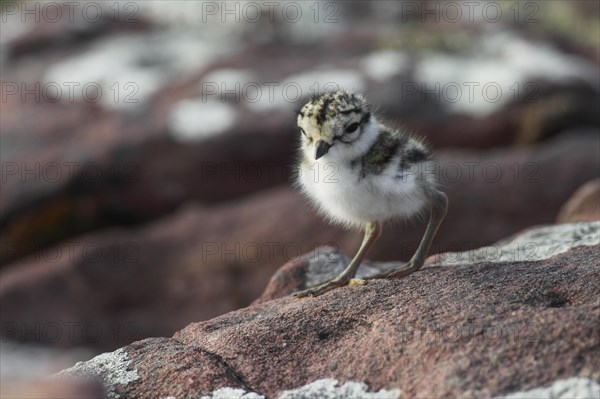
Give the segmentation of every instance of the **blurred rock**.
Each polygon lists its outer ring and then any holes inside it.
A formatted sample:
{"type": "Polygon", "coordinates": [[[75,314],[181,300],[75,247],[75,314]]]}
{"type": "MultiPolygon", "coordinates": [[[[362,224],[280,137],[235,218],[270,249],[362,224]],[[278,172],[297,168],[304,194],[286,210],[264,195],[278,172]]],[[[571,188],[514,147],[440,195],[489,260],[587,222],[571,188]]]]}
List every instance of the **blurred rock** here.
{"type": "Polygon", "coordinates": [[[122,5],[112,6],[107,3],[98,3],[91,6],[87,3],[58,3],[54,4],[40,3],[29,5],[9,2],[2,4],[3,22],[7,31],[12,31],[4,41],[4,50],[13,62],[29,56],[42,59],[54,59],[58,55],[70,55],[81,51],[82,45],[89,43],[100,37],[117,33],[143,31],[149,28],[147,21],[139,16],[132,15],[132,7],[122,5]]]}
{"type": "Polygon", "coordinates": [[[151,225],[133,229],[107,230],[65,242],[58,246],[28,256],[0,273],[0,306],[3,316],[4,335],[19,340],[60,345],[85,345],[112,349],[134,340],[153,335],[169,335],[193,320],[206,319],[245,305],[258,295],[276,266],[304,252],[303,244],[310,248],[326,238],[332,230],[324,230],[316,217],[299,220],[292,230],[280,222],[290,217],[289,210],[307,215],[309,206],[299,197],[286,188],[282,193],[268,192],[239,203],[207,209],[190,207],[151,225]],[[44,332],[48,326],[58,326],[59,336],[50,338],[44,332]],[[75,332],[66,334],[70,327],[75,332]]]}
{"type": "MultiPolygon", "coordinates": [[[[284,297],[270,300],[200,323],[191,324],[170,338],[156,338],[140,341],[67,369],[61,375],[95,377],[103,381],[111,397],[172,396],[238,397],[323,398],[363,397],[382,398],[417,397],[458,397],[475,398],[540,396],[561,397],[558,391],[574,394],[596,394],[599,388],[597,363],[600,331],[596,316],[600,308],[596,298],[600,285],[599,244],[600,222],[559,225],[527,232],[517,237],[544,248],[526,260],[506,260],[502,258],[478,258],[477,262],[446,265],[443,260],[401,280],[371,280],[367,285],[340,288],[315,298],[284,297]],[[560,248],[543,246],[557,241],[560,248]]],[[[298,266],[302,271],[290,279],[306,282],[313,270],[331,267],[331,261],[316,254],[313,267],[298,266]]],[[[522,242],[518,240],[497,245],[510,252],[522,242]]],[[[469,253],[457,255],[468,259],[469,253]]]]}
{"type": "MultiPolygon", "coordinates": [[[[169,140],[162,140],[138,146],[126,143],[116,136],[105,135],[97,124],[89,132],[89,139],[102,137],[107,146],[103,149],[96,141],[70,143],[80,160],[64,159],[47,148],[43,157],[34,150],[24,159],[3,162],[6,180],[2,194],[2,214],[0,221],[2,232],[2,248],[0,258],[3,262],[14,260],[75,234],[112,225],[130,225],[153,219],[172,211],[187,200],[194,198],[201,204],[210,204],[235,198],[288,181],[294,152],[289,129],[283,134],[270,126],[280,124],[277,119],[251,125],[233,134],[225,134],[204,141],[200,144],[179,144],[169,140]],[[93,155],[83,158],[86,154],[106,151],[106,159],[101,160],[93,155]],[[251,142],[240,141],[240,135],[251,142]]],[[[130,140],[137,136],[135,131],[121,131],[130,140]]],[[[103,123],[110,123],[108,119],[103,119],[103,123]]]]}
{"type": "Polygon", "coordinates": [[[64,349],[48,347],[37,345],[23,345],[3,338],[0,348],[0,397],[5,398],[89,398],[98,398],[104,396],[104,391],[102,385],[94,381],[72,378],[57,380],[49,377],[53,374],[71,365],[75,362],[92,358],[98,352],[84,348],[64,349]]]}
{"type": "MultiPolygon", "coordinates": [[[[27,380],[39,379],[53,374],[78,361],[87,360],[95,355],[97,351],[87,348],[80,347],[68,348],[61,348],[38,345],[31,345],[21,344],[5,337],[2,341],[0,348],[0,377],[3,383],[10,381],[27,380]]],[[[49,335],[56,332],[48,330],[49,335]]]]}
{"type": "MultiPolygon", "coordinates": [[[[3,335],[21,341],[59,345],[84,345],[108,350],[147,336],[166,336],[193,321],[204,320],[246,305],[259,296],[269,279],[279,266],[322,245],[334,246],[348,256],[353,256],[360,242],[361,233],[330,226],[311,210],[306,200],[287,186],[268,190],[240,200],[213,207],[188,206],[152,224],[126,229],[110,229],[79,237],[30,255],[0,272],[0,310],[3,316],[3,335]],[[45,331],[56,327],[61,334],[58,338],[45,331]]],[[[450,203],[447,217],[432,248],[432,253],[438,253],[479,248],[534,224],[553,223],[557,211],[575,189],[599,174],[600,156],[596,150],[600,144],[600,135],[570,133],[533,148],[496,150],[485,153],[465,151],[445,151],[440,154],[440,171],[450,203]]],[[[417,247],[426,223],[389,223],[369,255],[373,261],[391,261],[408,260],[417,247]]]]}
{"type": "MultiPolygon", "coordinates": [[[[76,4],[2,2],[1,68],[2,80],[0,227],[0,305],[3,339],[62,347],[85,346],[110,350],[152,335],[167,336],[191,322],[208,319],[246,305],[258,297],[279,265],[288,263],[271,281],[261,301],[283,295],[306,283],[307,253],[318,247],[340,267],[356,250],[361,234],[327,226],[287,184],[297,141],[293,110],[307,95],[336,85],[364,92],[391,123],[422,134],[440,151],[440,172],[451,207],[431,252],[439,254],[482,247],[532,225],[551,223],[571,193],[600,174],[599,106],[597,2],[528,2],[521,7],[503,2],[503,18],[492,25],[482,20],[438,21],[431,2],[320,3],[318,19],[312,3],[298,3],[305,17],[294,23],[282,16],[252,24],[223,19],[219,11],[206,20],[208,2],[188,2],[177,7],[159,1],[136,3],[76,4]],[[90,4],[102,14],[95,22],[81,11],[90,4]],[[82,91],[87,84],[101,89],[100,99],[82,91]],[[80,84],[70,96],[70,82],[80,84]],[[55,10],[63,17],[51,22],[55,10]],[[478,83],[471,97],[469,84],[478,83]]],[[[500,267],[510,295],[503,299],[492,281],[474,281],[488,264],[466,265],[462,257],[445,256],[445,265],[456,264],[463,281],[450,274],[459,291],[451,295],[450,308],[425,304],[427,316],[440,317],[446,327],[455,325],[458,306],[458,296],[469,296],[486,311],[483,329],[534,320],[544,339],[529,346],[503,339],[488,354],[487,345],[443,348],[449,360],[439,361],[422,341],[415,344],[417,356],[382,348],[372,359],[356,358],[357,368],[341,368],[339,380],[325,378],[336,374],[314,372],[327,367],[314,352],[313,368],[296,367],[301,376],[282,370],[281,348],[263,348],[277,377],[267,381],[247,372],[250,366],[230,368],[231,353],[196,352],[190,356],[188,343],[165,339],[136,343],[137,375],[119,369],[128,362],[126,352],[97,359],[95,375],[106,376],[106,368],[118,370],[103,384],[119,386],[125,377],[143,379],[138,392],[166,396],[194,390],[218,397],[298,388],[284,395],[392,396],[400,386],[403,396],[448,396],[462,391],[465,397],[514,392],[521,394],[597,391],[586,379],[554,379],[588,375],[588,353],[576,358],[575,352],[599,334],[587,321],[596,308],[584,312],[586,287],[578,291],[581,275],[567,282],[566,271],[545,276],[539,270],[546,259],[526,263],[513,258],[517,281],[500,267]],[[360,376],[361,363],[376,371],[391,355],[404,375],[393,380],[385,369],[366,382],[360,376]],[[531,302],[551,307],[542,314],[517,301],[524,291],[534,292],[542,281],[545,295],[531,302]],[[491,382],[471,373],[487,360],[500,363],[500,373],[491,382]],[[523,376],[507,371],[510,362],[528,366],[523,376]],[[578,313],[568,315],[554,309],[564,305],[578,313]],[[157,363],[163,363],[164,379],[156,378],[157,363]],[[436,374],[445,385],[424,383],[436,374]],[[414,365],[414,358],[425,357],[425,369],[414,365]],[[546,282],[553,280],[563,291],[555,293],[546,282]],[[492,310],[494,297],[500,305],[498,314],[492,310]],[[493,293],[486,300],[484,287],[493,293]]],[[[425,227],[390,224],[370,254],[372,271],[411,257],[425,227]]],[[[598,219],[593,194],[583,189],[560,211],[559,222],[598,219]]],[[[384,309],[421,300],[422,281],[408,299],[394,294],[376,310],[387,321],[384,309]]],[[[353,314],[340,330],[339,357],[353,356],[347,331],[361,315],[353,314]]],[[[588,259],[581,248],[553,257],[579,269],[588,259]]],[[[303,321],[296,303],[283,301],[286,312],[303,321]]],[[[25,394],[69,395],[40,386],[25,394]]],[[[376,282],[365,289],[378,301],[377,286],[396,283],[376,282]]],[[[467,322],[479,319],[478,310],[468,307],[467,322]]],[[[343,319],[349,310],[325,303],[343,319]]],[[[289,330],[287,318],[272,334],[289,330]]],[[[348,300],[361,310],[374,305],[348,300]]],[[[413,309],[408,315],[418,321],[421,309],[413,309]]],[[[235,361],[249,360],[255,354],[248,352],[235,361]]],[[[217,335],[215,342],[230,342],[217,335]]]]}
{"type": "Polygon", "coordinates": [[[594,32],[598,22],[588,16],[597,5],[557,6],[558,2],[531,3],[539,12],[537,24],[516,24],[509,17],[517,10],[505,8],[504,17],[491,28],[480,20],[439,21],[422,7],[428,2],[360,5],[345,2],[325,3],[316,19],[314,5],[299,3],[304,17],[292,23],[283,16],[260,23],[240,23],[221,18],[219,9],[206,20],[208,2],[189,3],[176,8],[165,2],[141,3],[98,4],[101,15],[96,22],[81,13],[86,4],[32,4],[24,24],[18,3],[8,3],[1,51],[3,68],[2,189],[0,193],[0,261],[4,264],[82,233],[111,226],[131,226],[160,218],[190,200],[207,205],[234,199],[287,182],[297,140],[293,110],[306,95],[336,86],[364,91],[388,119],[425,136],[436,147],[483,149],[513,145],[533,145],[568,129],[600,126],[596,51],[593,40],[564,27],[577,27],[576,32],[594,32]],[[239,176],[247,171],[263,174],[252,181],[233,181],[227,176],[239,176]],[[88,98],[81,89],[88,84],[101,89],[101,98],[88,98]],[[68,82],[80,83],[71,99],[68,82]],[[49,22],[55,8],[63,17],[49,22]],[[49,95],[58,86],[62,96],[49,95]],[[547,33],[557,29],[564,38],[547,33]],[[36,23],[36,11],[44,16],[36,23]]]}
{"type": "Polygon", "coordinates": [[[440,235],[446,237],[435,252],[442,252],[474,248],[486,245],[530,226],[553,223],[560,208],[580,185],[600,175],[600,155],[596,150],[600,144],[597,131],[571,131],[537,146],[511,150],[493,150],[481,153],[472,153],[464,151],[445,151],[439,153],[440,167],[444,190],[450,199],[449,210],[445,221],[440,230],[440,235]]]}
{"type": "Polygon", "coordinates": [[[60,381],[36,380],[24,381],[16,383],[12,382],[7,383],[7,385],[2,387],[2,397],[14,399],[54,399],[58,398],[65,399],[96,399],[105,397],[105,392],[102,385],[98,382],[94,381],[82,381],[72,378],[70,379],[64,379],[60,381]]]}
{"type": "Polygon", "coordinates": [[[596,179],[586,183],[578,189],[564,205],[560,210],[557,219],[557,223],[592,222],[590,221],[600,220],[600,179],[596,179]]]}

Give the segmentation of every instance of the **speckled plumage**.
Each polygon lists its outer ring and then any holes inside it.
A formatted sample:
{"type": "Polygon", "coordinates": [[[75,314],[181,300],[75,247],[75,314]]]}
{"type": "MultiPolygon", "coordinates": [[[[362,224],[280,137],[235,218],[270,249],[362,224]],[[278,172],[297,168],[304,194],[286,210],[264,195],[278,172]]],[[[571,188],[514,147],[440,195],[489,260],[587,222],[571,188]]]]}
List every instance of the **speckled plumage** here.
{"type": "Polygon", "coordinates": [[[381,231],[381,224],[388,219],[410,218],[430,212],[430,222],[423,240],[412,262],[417,269],[421,266],[437,229],[445,213],[447,198],[438,189],[431,152],[417,137],[381,124],[373,113],[372,108],[362,95],[341,91],[333,91],[313,98],[298,111],[297,122],[301,132],[301,155],[298,167],[298,185],[319,211],[332,221],[347,227],[365,228],[366,234],[361,248],[345,272],[336,279],[314,289],[310,289],[300,294],[319,294],[337,285],[345,284],[353,277],[360,262],[381,231]]]}
{"type": "Polygon", "coordinates": [[[308,102],[298,113],[297,122],[303,132],[302,145],[302,160],[299,166],[299,185],[320,211],[331,220],[342,225],[362,228],[367,223],[374,220],[381,221],[400,217],[409,217],[419,213],[426,203],[428,186],[435,186],[434,168],[426,163],[431,161],[431,153],[423,143],[413,136],[385,126],[378,122],[366,100],[360,95],[340,91],[327,93],[308,102]],[[355,200],[361,196],[361,190],[370,207],[378,207],[379,216],[370,212],[366,215],[354,206],[365,201],[355,200]],[[320,140],[332,145],[329,150],[321,159],[315,159],[314,144],[320,140]],[[347,132],[346,128],[358,123],[357,131],[347,132]],[[327,174],[331,175],[335,169],[335,178],[323,179],[327,174]],[[321,171],[319,179],[315,179],[315,170],[321,171]],[[354,200],[349,203],[344,200],[348,195],[354,200]],[[390,204],[390,197],[396,199],[390,204]]]}

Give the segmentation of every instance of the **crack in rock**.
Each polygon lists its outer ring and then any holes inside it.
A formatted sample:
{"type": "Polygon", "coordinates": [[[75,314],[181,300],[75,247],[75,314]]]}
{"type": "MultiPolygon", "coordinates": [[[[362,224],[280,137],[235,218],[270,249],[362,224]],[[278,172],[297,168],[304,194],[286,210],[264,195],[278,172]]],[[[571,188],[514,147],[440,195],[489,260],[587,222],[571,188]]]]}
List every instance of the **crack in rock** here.
{"type": "MultiPolygon", "coordinates": [[[[216,353],[210,351],[204,348],[198,347],[194,347],[193,350],[206,354],[214,359],[232,374],[234,378],[238,380],[240,384],[250,390],[254,389],[250,385],[241,374],[220,355],[216,353]]],[[[237,388],[227,388],[239,391],[244,391],[243,389],[237,388]]],[[[246,399],[246,396],[240,396],[245,399],[246,399]]],[[[258,399],[263,398],[261,395],[258,399]]],[[[247,397],[253,399],[255,397],[247,397]]],[[[227,398],[224,395],[223,398],[227,398]]],[[[214,391],[213,393],[213,394],[217,391],[214,391]]]]}

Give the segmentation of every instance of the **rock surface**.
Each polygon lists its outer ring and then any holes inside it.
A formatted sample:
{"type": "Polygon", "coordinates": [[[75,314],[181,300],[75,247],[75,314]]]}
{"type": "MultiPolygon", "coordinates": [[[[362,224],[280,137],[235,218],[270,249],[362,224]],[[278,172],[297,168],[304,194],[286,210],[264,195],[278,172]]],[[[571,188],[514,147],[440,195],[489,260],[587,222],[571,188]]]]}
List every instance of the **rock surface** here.
{"type": "MultiPolygon", "coordinates": [[[[64,242],[60,245],[27,257],[0,272],[0,307],[5,327],[2,332],[7,338],[41,344],[94,346],[103,350],[112,350],[135,340],[153,336],[168,336],[193,321],[205,320],[247,305],[259,296],[270,278],[279,266],[320,246],[333,244],[345,254],[354,255],[362,234],[330,226],[310,209],[307,201],[287,186],[262,192],[239,201],[212,207],[190,206],[147,226],[105,230],[64,242]],[[54,331],[55,325],[59,326],[60,337],[43,333],[47,327],[54,331]],[[75,334],[68,334],[72,325],[75,334]]],[[[451,206],[432,249],[432,253],[479,248],[534,224],[551,223],[560,207],[581,184],[597,176],[600,169],[600,135],[571,133],[556,138],[536,148],[495,150],[484,153],[448,150],[440,153],[440,169],[451,206]],[[581,155],[572,159],[572,152],[581,155]]],[[[382,236],[368,256],[378,261],[408,260],[416,248],[424,229],[424,223],[397,223],[386,225],[382,236]]]]}
{"type": "Polygon", "coordinates": [[[528,259],[480,256],[479,251],[469,263],[469,253],[433,257],[424,269],[401,280],[371,280],[367,285],[340,288],[315,298],[299,299],[284,295],[307,284],[315,270],[330,269],[335,264],[321,251],[286,266],[275,277],[259,303],[204,322],[192,324],[169,338],[146,339],[68,369],[62,374],[98,377],[107,384],[107,391],[111,397],[224,397],[310,398],[325,393],[325,398],[338,398],[342,392],[376,398],[487,397],[536,397],[541,394],[560,399],[567,394],[594,394],[598,391],[600,334],[598,293],[600,289],[600,221],[531,229],[495,246],[518,254],[524,242],[541,249],[528,259]],[[561,245],[543,246],[561,236],[567,237],[561,245]],[[444,263],[451,257],[462,261],[444,263]]]}

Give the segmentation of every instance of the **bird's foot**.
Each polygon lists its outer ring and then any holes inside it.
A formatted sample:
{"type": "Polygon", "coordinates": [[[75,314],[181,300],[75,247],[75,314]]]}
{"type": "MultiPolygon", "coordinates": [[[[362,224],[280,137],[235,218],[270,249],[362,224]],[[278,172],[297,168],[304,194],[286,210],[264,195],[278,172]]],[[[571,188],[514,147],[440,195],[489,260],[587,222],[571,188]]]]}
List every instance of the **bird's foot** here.
{"type": "Polygon", "coordinates": [[[349,280],[348,285],[351,286],[362,286],[367,284],[367,281],[364,279],[357,278],[353,278],[349,280]]]}
{"type": "Polygon", "coordinates": [[[385,276],[386,279],[396,279],[404,277],[411,274],[416,271],[420,269],[423,263],[424,262],[418,262],[411,259],[409,262],[394,270],[385,276]]]}
{"type": "Polygon", "coordinates": [[[329,281],[314,287],[297,292],[293,294],[295,297],[318,296],[336,288],[341,287],[347,285],[353,286],[360,285],[364,285],[368,283],[365,280],[352,278],[352,279],[345,278],[341,279],[336,279],[329,281]]]}

